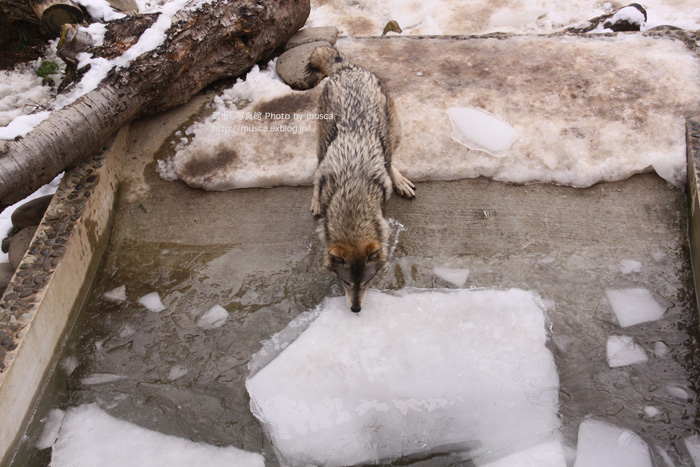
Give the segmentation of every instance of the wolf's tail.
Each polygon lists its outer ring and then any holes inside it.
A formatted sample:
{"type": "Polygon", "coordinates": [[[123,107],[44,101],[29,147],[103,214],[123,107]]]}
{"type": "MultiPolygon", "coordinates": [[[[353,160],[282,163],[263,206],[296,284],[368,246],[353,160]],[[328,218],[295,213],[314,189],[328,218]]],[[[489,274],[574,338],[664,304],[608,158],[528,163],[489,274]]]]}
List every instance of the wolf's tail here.
{"type": "Polygon", "coordinates": [[[311,67],[322,72],[325,76],[330,76],[336,72],[341,68],[347,65],[347,63],[337,49],[329,46],[322,46],[315,49],[310,58],[310,62],[311,67]]]}

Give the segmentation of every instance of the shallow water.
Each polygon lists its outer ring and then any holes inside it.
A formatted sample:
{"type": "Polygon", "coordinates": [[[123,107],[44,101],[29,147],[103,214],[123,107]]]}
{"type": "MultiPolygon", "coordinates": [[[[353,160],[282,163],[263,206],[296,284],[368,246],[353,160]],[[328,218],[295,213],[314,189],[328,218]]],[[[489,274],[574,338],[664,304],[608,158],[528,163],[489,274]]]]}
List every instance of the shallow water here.
{"type": "MultiPolygon", "coordinates": [[[[575,449],[578,425],[589,416],[635,431],[647,442],[656,465],[666,465],[662,459],[668,456],[678,465],[691,465],[682,440],[696,431],[698,374],[696,309],[686,236],[685,197],[679,190],[667,188],[653,176],[642,176],[622,184],[606,185],[582,191],[558,187],[515,187],[484,181],[420,184],[419,197],[413,203],[392,199],[388,211],[407,228],[399,234],[393,260],[373,285],[378,289],[425,288],[451,288],[452,284],[434,273],[441,268],[469,270],[464,287],[517,288],[537,291],[545,301],[551,326],[550,345],[560,377],[560,411],[563,439],[569,449],[575,449]],[[606,296],[607,289],[647,288],[667,310],[660,321],[620,329],[606,296]],[[631,335],[650,357],[647,363],[611,369],[606,361],[606,339],[612,335],[631,335]],[[570,212],[542,206],[547,215],[496,201],[515,196],[525,201],[541,189],[544,199],[570,199],[570,212]],[[627,187],[660,189],[673,209],[634,198],[627,187]],[[639,272],[623,273],[623,260],[640,261],[639,272]],[[670,394],[666,387],[688,388],[689,401],[670,394]],[[666,356],[654,356],[654,347],[659,340],[669,348],[666,356]],[[596,199],[592,222],[581,209],[596,199]],[[609,207],[637,205],[623,216],[609,207]],[[576,222],[587,222],[590,231],[577,231],[576,222]],[[644,414],[648,405],[660,410],[654,417],[644,414]],[[611,229],[599,234],[595,218],[611,229]],[[430,205],[437,198],[448,200],[444,206],[430,205]],[[636,229],[640,218],[645,222],[643,230],[636,229]],[[448,218],[441,226],[432,218],[448,218]]],[[[327,296],[341,296],[341,287],[319,267],[320,252],[311,227],[292,245],[266,244],[263,238],[276,219],[256,219],[252,234],[261,244],[240,245],[234,229],[232,244],[191,245],[113,237],[89,299],[74,328],[13,466],[43,466],[49,464],[50,450],[33,449],[48,410],[96,402],[113,416],[160,432],[215,445],[229,445],[265,455],[268,466],[278,463],[258,421],[251,414],[244,382],[249,373],[247,363],[265,341],[302,312],[314,308],[327,296]],[[208,330],[198,326],[198,318],[217,304],[229,312],[223,325],[208,330]],[[166,309],[156,314],[138,304],[138,298],[157,291],[166,309]],[[103,294],[124,284],[127,298],[120,304],[105,298],[103,294]]],[[[449,453],[430,453],[396,461],[393,465],[456,465],[449,453]]],[[[283,189],[282,196],[301,200],[306,205],[310,189],[283,189]]],[[[139,215],[139,208],[117,217],[117,229],[129,229],[121,222],[139,215]]],[[[261,197],[275,197],[280,191],[257,190],[261,197]]],[[[253,196],[244,192],[215,196],[253,196]]]]}

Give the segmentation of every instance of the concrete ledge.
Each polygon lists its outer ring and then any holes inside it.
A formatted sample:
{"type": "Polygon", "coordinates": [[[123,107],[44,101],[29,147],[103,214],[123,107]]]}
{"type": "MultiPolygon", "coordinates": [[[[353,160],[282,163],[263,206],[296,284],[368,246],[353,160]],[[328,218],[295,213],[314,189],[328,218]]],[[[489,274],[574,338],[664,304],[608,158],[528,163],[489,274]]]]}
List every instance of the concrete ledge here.
{"type": "Polygon", "coordinates": [[[688,166],[687,175],[687,186],[689,213],[688,212],[689,239],[694,278],[694,282],[696,293],[696,297],[700,297],[697,293],[700,288],[700,203],[698,196],[700,191],[700,115],[687,119],[686,132],[686,137],[687,159],[688,166]]]}
{"type": "Polygon", "coordinates": [[[30,247],[0,301],[0,465],[5,465],[9,460],[31,415],[36,400],[43,388],[45,378],[55,364],[56,350],[62,343],[68,330],[85,298],[106,244],[121,170],[121,158],[128,134],[125,128],[117,136],[107,151],[84,161],[66,173],[33,239],[30,247]]]}

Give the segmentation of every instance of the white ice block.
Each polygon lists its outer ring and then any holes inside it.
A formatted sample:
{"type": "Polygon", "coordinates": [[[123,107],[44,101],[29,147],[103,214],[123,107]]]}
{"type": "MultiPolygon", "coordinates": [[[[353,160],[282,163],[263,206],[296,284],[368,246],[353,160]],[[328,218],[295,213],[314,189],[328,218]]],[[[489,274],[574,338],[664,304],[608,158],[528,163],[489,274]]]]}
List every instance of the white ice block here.
{"type": "Polygon", "coordinates": [[[467,268],[462,268],[440,267],[435,266],[433,270],[434,275],[456,287],[462,287],[465,285],[471,271],[467,268]]]}
{"type": "Polygon", "coordinates": [[[162,302],[158,293],[156,292],[152,292],[143,296],[138,299],[138,303],[139,303],[150,311],[153,312],[157,312],[164,311],[165,307],[162,302]]]}
{"type": "Polygon", "coordinates": [[[113,418],[94,404],[73,407],[66,411],[57,440],[53,446],[51,467],[188,467],[204,465],[208,467],[264,467],[264,459],[261,454],[247,452],[233,447],[218,447],[152,431],[127,422],[113,418]]]}
{"type": "Polygon", "coordinates": [[[612,368],[626,366],[647,361],[648,357],[643,349],[636,343],[632,337],[628,336],[609,336],[607,343],[607,349],[606,349],[608,365],[612,368]]]}
{"type": "Polygon", "coordinates": [[[508,150],[518,137],[517,131],[500,118],[482,109],[473,107],[450,107],[447,112],[453,125],[452,139],[471,149],[484,151],[494,156],[500,157],[505,156],[504,152],[508,150]]]}
{"type": "Polygon", "coordinates": [[[605,292],[621,327],[628,327],[642,323],[655,321],[663,317],[665,310],[654,298],[652,293],[648,290],[643,288],[629,288],[625,289],[610,289],[605,292]]]}
{"type": "Polygon", "coordinates": [[[211,329],[219,327],[223,325],[228,317],[228,311],[220,305],[215,305],[201,315],[196,321],[197,326],[206,329],[211,329]]]}
{"type": "Polygon", "coordinates": [[[574,467],[652,467],[652,463],[647,445],[642,438],[632,432],[604,422],[590,419],[582,422],[579,428],[577,447],[577,453],[574,467]]]}
{"type": "Polygon", "coordinates": [[[109,300],[119,303],[123,302],[127,299],[126,292],[126,285],[121,285],[104,293],[103,296],[109,300]]]}
{"type": "Polygon", "coordinates": [[[479,464],[479,467],[566,467],[567,465],[563,449],[559,441],[554,440],[515,453],[487,464],[479,464]]]}
{"type": "Polygon", "coordinates": [[[542,304],[537,293],[515,290],[403,291],[397,294],[369,291],[362,311],[358,316],[350,312],[343,296],[325,300],[317,311],[303,314],[272,340],[253,358],[252,367],[257,369],[260,360],[270,361],[247,380],[253,413],[262,421],[284,465],[290,466],[311,465],[339,466],[363,464],[446,448],[452,451],[457,445],[471,458],[504,456],[550,440],[558,427],[558,377],[552,355],[546,346],[547,336],[542,304]],[[285,334],[299,335],[295,340],[284,339],[285,334]]]}

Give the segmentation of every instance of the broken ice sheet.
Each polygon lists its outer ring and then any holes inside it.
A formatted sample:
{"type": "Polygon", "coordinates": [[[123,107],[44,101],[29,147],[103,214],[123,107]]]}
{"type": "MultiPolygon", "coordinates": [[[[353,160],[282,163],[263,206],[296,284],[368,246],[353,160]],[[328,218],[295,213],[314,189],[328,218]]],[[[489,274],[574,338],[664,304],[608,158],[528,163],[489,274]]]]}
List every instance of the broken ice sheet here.
{"type": "Polygon", "coordinates": [[[161,300],[160,295],[156,292],[152,292],[143,296],[138,299],[138,303],[140,304],[152,312],[159,312],[165,310],[165,307],[161,300]]]}
{"type": "MultiPolygon", "coordinates": [[[[467,457],[490,461],[547,441],[558,428],[558,378],[552,354],[546,347],[545,315],[537,293],[514,289],[505,291],[492,290],[404,291],[394,294],[369,291],[363,311],[358,315],[350,313],[343,297],[325,300],[316,311],[302,314],[299,319],[308,326],[288,346],[276,336],[252,359],[251,368],[259,368],[258,359],[269,360],[269,353],[280,353],[246,381],[253,412],[262,422],[284,465],[313,465],[333,466],[365,464],[419,453],[462,450],[467,457]]],[[[294,335],[299,327],[295,320],[289,327],[294,335]]]]}
{"type": "Polygon", "coordinates": [[[496,461],[481,465],[479,467],[567,467],[564,451],[561,444],[558,440],[554,440],[547,443],[544,443],[509,455],[496,461]]]}
{"type": "Polygon", "coordinates": [[[503,157],[519,135],[516,130],[499,117],[481,108],[469,107],[451,107],[447,111],[453,126],[452,139],[471,149],[484,151],[496,157],[503,157]]]}
{"type": "Polygon", "coordinates": [[[471,271],[467,268],[454,268],[442,266],[437,266],[433,268],[433,275],[456,287],[464,287],[471,271]]]}
{"type": "Polygon", "coordinates": [[[248,452],[232,447],[218,447],[156,432],[112,417],[94,404],[72,407],[65,412],[57,440],[53,446],[51,467],[114,467],[137,466],[160,467],[188,467],[200,465],[211,467],[264,467],[264,459],[260,454],[248,452]]]}
{"type": "Polygon", "coordinates": [[[663,317],[665,310],[654,298],[653,294],[649,290],[642,288],[617,289],[619,290],[610,289],[605,292],[621,327],[629,327],[637,324],[655,321],[663,317]]]}
{"type": "Polygon", "coordinates": [[[576,460],[573,467],[652,467],[652,463],[647,445],[642,438],[632,432],[604,422],[590,419],[583,421],[579,427],[576,460]]]}
{"type": "Polygon", "coordinates": [[[629,336],[609,336],[607,343],[607,349],[606,349],[608,365],[612,368],[626,366],[647,361],[648,358],[643,348],[634,342],[633,338],[629,336]]]}

